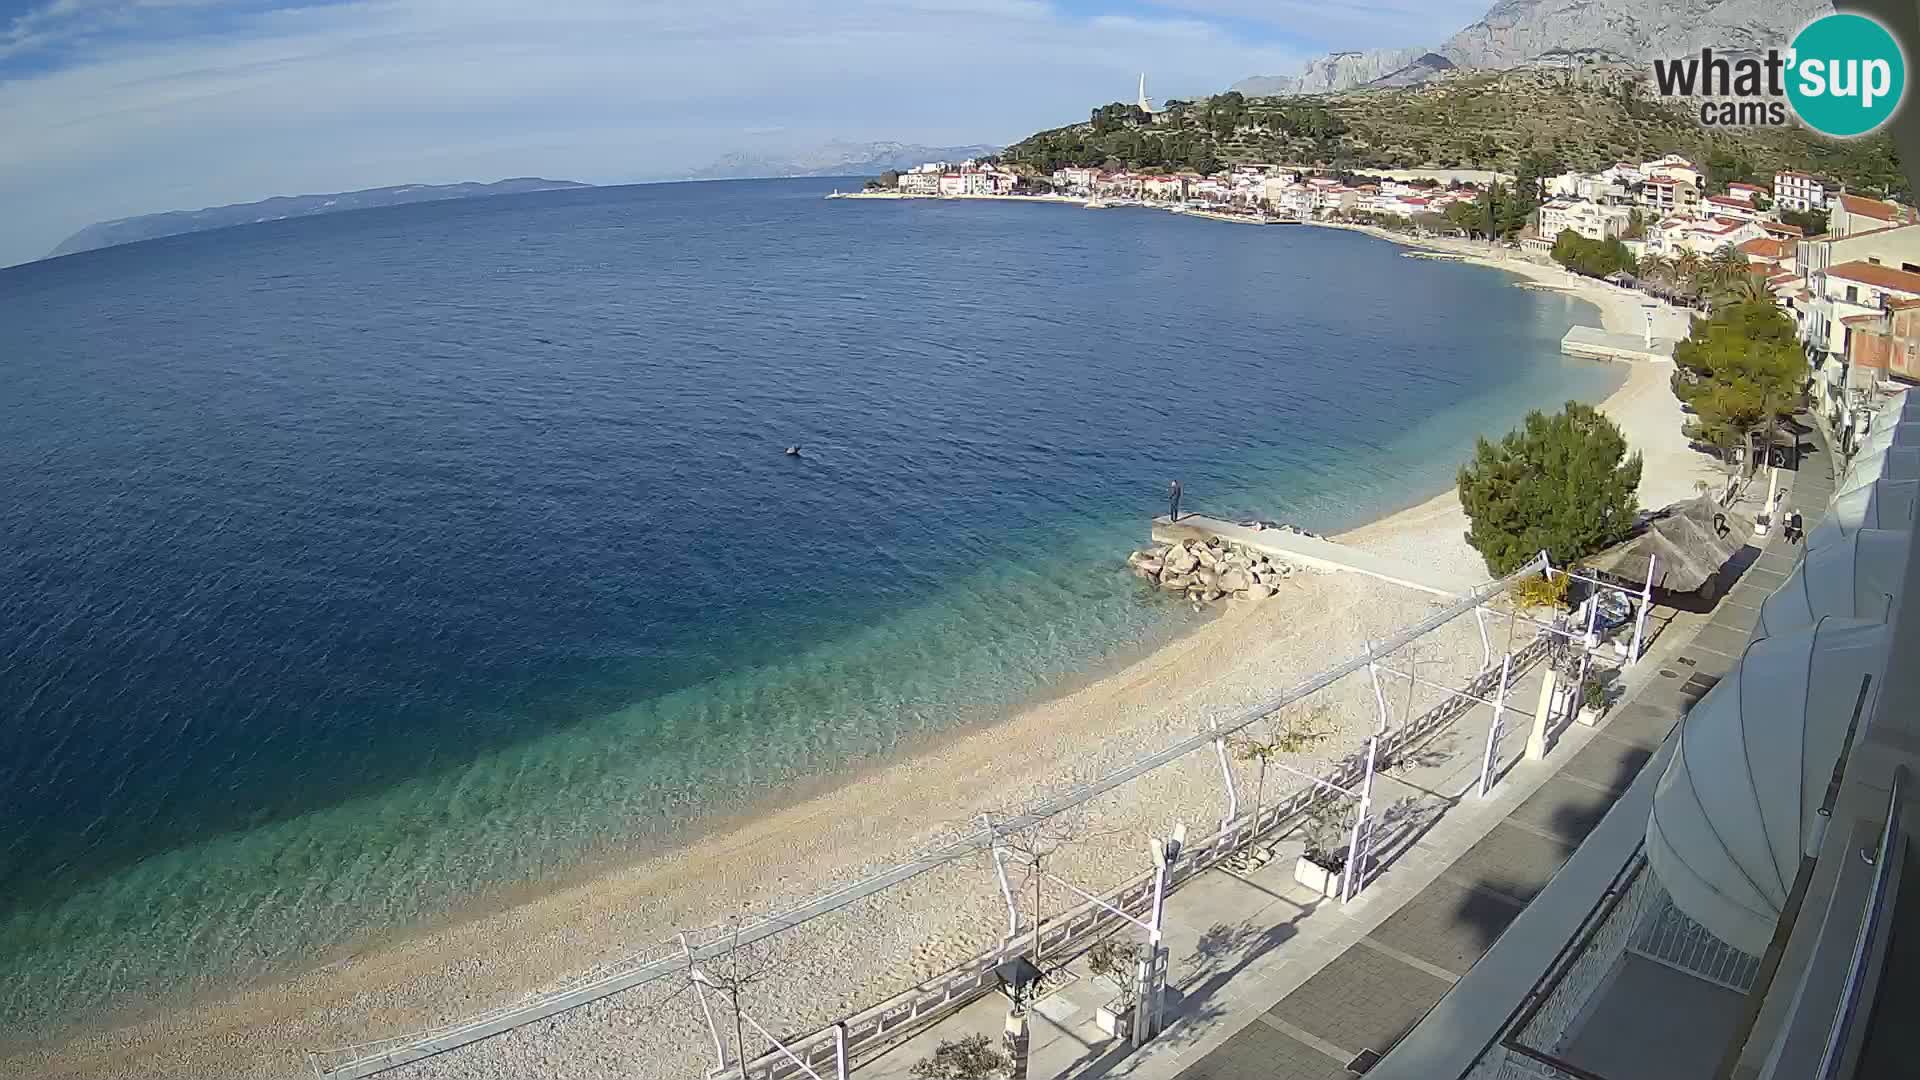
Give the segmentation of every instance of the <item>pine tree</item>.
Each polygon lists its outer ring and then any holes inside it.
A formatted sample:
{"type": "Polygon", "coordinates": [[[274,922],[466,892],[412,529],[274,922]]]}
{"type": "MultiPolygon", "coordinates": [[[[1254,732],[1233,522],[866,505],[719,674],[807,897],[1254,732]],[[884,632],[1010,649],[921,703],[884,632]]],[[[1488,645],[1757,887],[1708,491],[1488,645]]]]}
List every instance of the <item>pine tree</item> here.
{"type": "Polygon", "coordinates": [[[1472,526],[1465,539],[1483,556],[1491,573],[1505,575],[1545,549],[1555,565],[1564,566],[1625,539],[1631,532],[1637,510],[1636,493],[1643,465],[1639,453],[1628,454],[1625,438],[1613,422],[1590,406],[1570,401],[1558,414],[1530,413],[1521,426],[1496,443],[1480,438],[1472,461],[1458,472],[1458,494],[1472,526]]]}

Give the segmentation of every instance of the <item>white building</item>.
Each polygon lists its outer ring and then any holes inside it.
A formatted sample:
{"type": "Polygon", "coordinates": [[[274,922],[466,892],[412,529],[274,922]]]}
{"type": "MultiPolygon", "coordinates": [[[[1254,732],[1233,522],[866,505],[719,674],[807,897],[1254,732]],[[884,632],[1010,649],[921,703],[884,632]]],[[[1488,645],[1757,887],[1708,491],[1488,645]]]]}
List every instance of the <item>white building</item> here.
{"type": "Polygon", "coordinates": [[[1758,222],[1761,218],[1761,213],[1751,201],[1729,194],[1709,196],[1703,202],[1699,210],[1705,215],[1736,220],[1758,222]]]}
{"type": "Polygon", "coordinates": [[[1100,175],[1098,169],[1087,167],[1065,167],[1054,171],[1052,178],[1056,187],[1084,194],[1091,192],[1100,175]]]}
{"type": "Polygon", "coordinates": [[[1774,198],[1776,206],[1802,212],[1825,209],[1827,204],[1829,185],[1824,181],[1811,175],[1795,171],[1782,171],[1774,175],[1774,198]]]}
{"type": "Polygon", "coordinates": [[[1563,231],[1570,230],[1587,239],[1598,240],[1621,237],[1629,227],[1632,211],[1623,207],[1602,206],[1592,202],[1561,199],[1554,199],[1540,206],[1539,234],[1550,241],[1563,231]]]}
{"type": "Polygon", "coordinates": [[[899,175],[898,190],[904,194],[939,195],[942,173],[935,171],[923,171],[916,169],[899,175]]]}

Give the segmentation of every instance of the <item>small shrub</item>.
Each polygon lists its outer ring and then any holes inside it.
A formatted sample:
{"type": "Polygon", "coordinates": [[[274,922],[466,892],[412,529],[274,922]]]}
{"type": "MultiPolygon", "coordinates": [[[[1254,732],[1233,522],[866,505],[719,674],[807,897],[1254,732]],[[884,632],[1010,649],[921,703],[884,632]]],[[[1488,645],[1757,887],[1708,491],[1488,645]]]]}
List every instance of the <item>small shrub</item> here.
{"type": "Polygon", "coordinates": [[[932,1054],[914,1064],[910,1071],[917,1080],[996,1080],[1010,1073],[1012,1062],[1008,1055],[995,1048],[990,1037],[984,1034],[974,1034],[960,1039],[941,1041],[932,1054]]]}
{"type": "Polygon", "coordinates": [[[1143,951],[1139,944],[1110,938],[1095,944],[1088,952],[1089,968],[1093,974],[1106,980],[1116,988],[1122,997],[1130,1000],[1136,987],[1136,967],[1143,951]]]}
{"type": "Polygon", "coordinates": [[[1339,873],[1344,870],[1349,853],[1351,808],[1342,797],[1318,798],[1309,805],[1301,831],[1305,847],[1303,854],[1307,860],[1332,873],[1339,873]]]}
{"type": "Polygon", "coordinates": [[[1610,696],[1609,689],[1597,681],[1590,680],[1582,687],[1582,706],[1597,712],[1604,709],[1608,703],[1610,696]]]}
{"type": "Polygon", "coordinates": [[[1525,578],[1513,588],[1512,595],[1515,604],[1524,609],[1547,607],[1562,610],[1567,608],[1568,587],[1570,579],[1565,575],[1554,576],[1542,573],[1525,578]]]}

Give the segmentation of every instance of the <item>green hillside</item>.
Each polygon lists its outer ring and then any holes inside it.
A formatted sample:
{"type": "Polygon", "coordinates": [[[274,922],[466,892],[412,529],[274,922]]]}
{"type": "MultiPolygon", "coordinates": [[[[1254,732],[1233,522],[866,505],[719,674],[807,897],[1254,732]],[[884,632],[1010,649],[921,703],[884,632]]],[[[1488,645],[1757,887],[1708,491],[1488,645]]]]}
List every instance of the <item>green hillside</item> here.
{"type": "Polygon", "coordinates": [[[1638,79],[1607,73],[1534,70],[1460,75],[1421,87],[1304,97],[1246,98],[1235,92],[1193,102],[1169,102],[1167,111],[1149,121],[1131,105],[1106,105],[1088,121],[1036,134],[1004,150],[1002,160],[1045,173],[1064,165],[1112,165],[1139,168],[1213,168],[1227,163],[1254,162],[1334,168],[1485,168],[1511,171],[1527,156],[1550,167],[1594,171],[1616,161],[1637,161],[1675,152],[1709,165],[1716,182],[1770,176],[1780,167],[1829,175],[1854,189],[1908,195],[1890,136],[1844,141],[1823,138],[1798,127],[1715,129],[1701,126],[1694,107],[1653,98],[1638,79]]]}

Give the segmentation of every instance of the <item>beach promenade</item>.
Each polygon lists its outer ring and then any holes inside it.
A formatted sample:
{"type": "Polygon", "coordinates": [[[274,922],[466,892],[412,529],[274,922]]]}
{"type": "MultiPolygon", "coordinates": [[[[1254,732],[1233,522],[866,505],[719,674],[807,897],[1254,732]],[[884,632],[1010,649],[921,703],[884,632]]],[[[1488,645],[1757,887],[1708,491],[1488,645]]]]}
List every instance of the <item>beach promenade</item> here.
{"type": "MultiPolygon", "coordinates": [[[[1170,963],[1167,1030],[1138,1052],[1100,1031],[1093,1012],[1114,990],[1088,975],[1035,1005],[1030,1077],[1126,1077],[1150,1080],[1345,1080],[1361,1069],[1387,1080],[1449,1080],[1467,1070],[1539,973],[1476,965],[1509,930],[1542,945],[1541,961],[1573,933],[1585,906],[1538,902],[1585,839],[1604,825],[1615,834],[1639,830],[1679,718],[1738,661],[1764,598],[1793,567],[1800,551],[1776,530],[1737,584],[1709,616],[1658,608],[1656,638],[1641,662],[1622,673],[1623,698],[1596,727],[1564,727],[1543,760],[1528,761],[1503,746],[1500,784],[1484,799],[1475,792],[1471,764],[1439,748],[1389,780],[1399,814],[1388,864],[1360,898],[1343,906],[1295,883],[1290,872],[1298,846],[1283,843],[1271,864],[1246,872],[1216,871],[1172,896],[1168,906],[1170,963]]],[[[940,1041],[975,1032],[998,1034],[1006,1002],[992,996],[858,1071],[868,1077],[899,1079],[940,1041]]],[[[1815,450],[1788,482],[1789,500],[1816,526],[1834,486],[1825,439],[1815,434],[1815,450]]],[[[1516,689],[1515,702],[1531,702],[1540,677],[1536,669],[1516,689]]],[[[1485,727],[1487,709],[1478,709],[1458,722],[1466,732],[1485,727]]]]}

